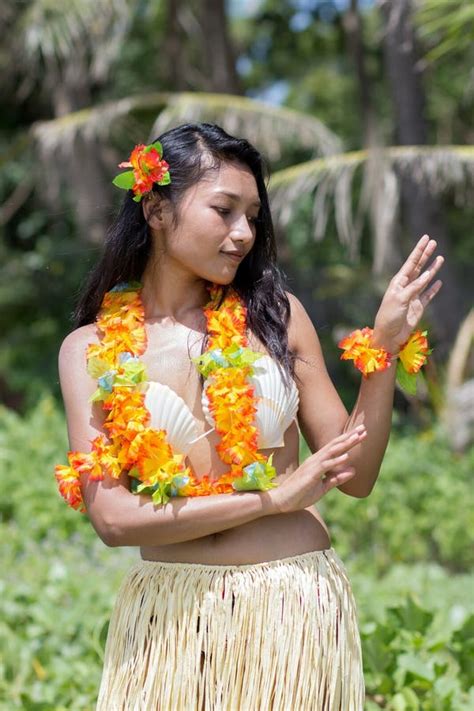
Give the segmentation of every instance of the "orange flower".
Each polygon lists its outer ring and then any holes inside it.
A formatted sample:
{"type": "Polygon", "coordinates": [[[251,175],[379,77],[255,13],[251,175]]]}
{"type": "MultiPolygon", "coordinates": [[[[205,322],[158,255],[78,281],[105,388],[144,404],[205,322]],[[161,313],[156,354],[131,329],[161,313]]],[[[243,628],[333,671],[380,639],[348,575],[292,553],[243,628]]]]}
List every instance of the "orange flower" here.
{"type": "MultiPolygon", "coordinates": [[[[90,453],[69,452],[69,467],[58,465],[55,472],[61,494],[74,509],[83,506],[79,474],[86,471],[92,479],[99,480],[106,474],[116,479],[123,470],[147,487],[159,487],[157,501],[167,501],[167,484],[181,496],[199,496],[234,492],[233,482],[243,476],[243,467],[259,462],[267,464],[267,458],[258,452],[258,433],[255,423],[256,404],[259,399],[248,379],[251,369],[249,365],[219,367],[213,370],[207,390],[209,408],[215,419],[217,433],[222,437],[216,449],[222,461],[230,465],[230,469],[214,480],[207,474],[198,479],[192,469],[185,466],[185,455],[174,452],[167,440],[166,430],[149,428],[150,414],[144,404],[146,388],[143,379],[143,368],[135,363],[130,366],[130,356],[137,358],[146,350],[146,337],[144,308],[138,290],[142,285],[138,282],[122,282],[105,294],[96,323],[103,335],[100,344],[90,344],[87,350],[87,367],[90,374],[99,379],[98,399],[107,415],[103,426],[111,440],[109,444],[102,434],[93,439],[90,453]]],[[[223,304],[217,309],[223,287],[211,283],[209,287],[211,298],[205,308],[209,337],[208,351],[232,347],[247,348],[246,323],[246,307],[231,287],[223,304]]],[[[152,171],[154,158],[149,150],[144,156],[137,150],[133,155],[133,166],[152,171]]],[[[268,466],[267,478],[272,475],[272,467],[268,466]]]]}
{"type": "Polygon", "coordinates": [[[123,168],[133,168],[134,177],[135,181],[132,187],[133,192],[137,195],[143,194],[149,192],[152,188],[154,182],[160,182],[168,171],[170,165],[164,160],[162,160],[159,152],[156,147],[151,147],[144,144],[138,144],[131,152],[129,161],[120,163],[118,167],[123,168]]]}
{"type": "Polygon", "coordinates": [[[362,329],[357,329],[339,342],[337,346],[345,350],[340,359],[343,360],[353,360],[356,367],[367,377],[369,373],[379,370],[385,370],[391,366],[390,355],[384,348],[373,348],[370,344],[373,331],[369,326],[362,329]]]}
{"type": "Polygon", "coordinates": [[[119,448],[114,444],[107,444],[103,435],[100,435],[92,441],[92,453],[94,462],[94,466],[89,475],[90,480],[103,480],[104,476],[104,471],[113,478],[119,478],[122,469],[117,458],[119,448]]]}
{"type": "Polygon", "coordinates": [[[74,509],[84,513],[86,509],[84,503],[80,486],[80,482],[77,473],[72,467],[63,465],[55,465],[55,476],[60,494],[65,500],[68,505],[74,509]]]}

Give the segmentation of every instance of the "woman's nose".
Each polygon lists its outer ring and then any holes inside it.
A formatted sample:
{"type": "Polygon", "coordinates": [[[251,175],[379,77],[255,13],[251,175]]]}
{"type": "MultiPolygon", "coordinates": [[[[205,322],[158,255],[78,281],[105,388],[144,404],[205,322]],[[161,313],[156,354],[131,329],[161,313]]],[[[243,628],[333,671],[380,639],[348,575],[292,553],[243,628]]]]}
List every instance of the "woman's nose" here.
{"type": "Polygon", "coordinates": [[[247,217],[244,215],[238,220],[237,220],[233,227],[232,233],[232,237],[240,239],[244,239],[248,241],[252,240],[254,236],[251,225],[250,225],[247,217]]]}

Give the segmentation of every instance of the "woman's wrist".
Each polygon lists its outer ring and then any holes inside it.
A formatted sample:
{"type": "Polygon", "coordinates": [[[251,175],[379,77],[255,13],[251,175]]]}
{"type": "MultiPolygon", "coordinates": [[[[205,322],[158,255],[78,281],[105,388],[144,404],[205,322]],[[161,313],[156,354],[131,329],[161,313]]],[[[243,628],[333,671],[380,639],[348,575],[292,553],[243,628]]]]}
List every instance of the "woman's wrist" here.
{"type": "Polygon", "coordinates": [[[371,339],[371,346],[378,348],[383,348],[393,357],[398,357],[400,346],[392,340],[387,337],[384,333],[378,330],[374,327],[371,339]]]}
{"type": "Polygon", "coordinates": [[[344,349],[340,360],[353,360],[356,368],[362,372],[365,378],[369,377],[372,373],[389,369],[395,369],[397,382],[408,394],[416,394],[416,379],[418,371],[425,363],[428,356],[433,350],[428,347],[427,330],[414,329],[405,342],[400,344],[395,342],[376,326],[372,328],[367,326],[361,329],[356,329],[338,343],[338,347],[344,349]]]}
{"type": "Polygon", "coordinates": [[[270,489],[266,491],[259,491],[260,496],[262,504],[262,516],[274,515],[280,513],[281,513],[278,503],[278,495],[275,491],[279,488],[280,484],[278,484],[277,487],[270,489]]]}

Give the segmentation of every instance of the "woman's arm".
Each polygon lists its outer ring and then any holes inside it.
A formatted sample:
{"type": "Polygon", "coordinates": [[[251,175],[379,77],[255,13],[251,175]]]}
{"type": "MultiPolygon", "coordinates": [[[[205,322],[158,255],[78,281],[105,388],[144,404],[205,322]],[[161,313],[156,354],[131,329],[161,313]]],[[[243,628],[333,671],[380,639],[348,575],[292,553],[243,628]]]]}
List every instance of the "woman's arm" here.
{"type": "MultiPolygon", "coordinates": [[[[368,433],[366,439],[353,447],[349,454],[348,463],[356,468],[358,475],[338,488],[345,493],[357,497],[365,497],[370,494],[378,477],[389,439],[392,422],[393,403],[396,375],[396,360],[387,370],[371,373],[367,379],[363,377],[356,402],[343,428],[343,432],[350,430],[360,424],[364,424],[368,433]]],[[[396,349],[390,344],[379,338],[375,329],[372,340],[373,346],[384,347],[393,353],[396,349]]]]}
{"type": "MultiPolygon", "coordinates": [[[[345,493],[357,497],[367,497],[371,492],[378,476],[390,434],[396,373],[396,361],[385,371],[372,373],[362,380],[356,404],[349,416],[327,373],[318,337],[310,319],[303,306],[293,295],[288,294],[292,308],[290,328],[297,353],[307,358],[307,365],[298,366],[302,379],[299,417],[301,429],[310,448],[314,452],[331,438],[360,424],[364,424],[367,432],[365,440],[353,448],[346,463],[355,467],[356,475],[349,481],[337,487],[345,493]]],[[[438,255],[425,272],[421,273],[424,266],[435,250],[437,242],[424,235],[418,242],[403,265],[390,282],[375,318],[372,343],[395,354],[418,324],[426,307],[441,288],[441,279],[429,284],[444,263],[444,257],[438,255]]]]}
{"type": "MultiPolygon", "coordinates": [[[[209,497],[180,497],[172,500],[165,505],[154,506],[150,496],[130,493],[130,481],[127,473],[123,472],[118,480],[107,476],[101,481],[89,481],[87,474],[81,475],[81,488],[88,516],[96,532],[106,545],[117,546],[161,545],[195,539],[236,526],[266,515],[277,512],[269,492],[239,492],[209,497]]],[[[104,414],[100,404],[91,405],[88,400],[97,387],[96,382],[86,371],[86,351],[88,343],[99,341],[95,327],[88,325],[75,330],[64,339],[59,352],[58,364],[60,383],[66,414],[70,449],[74,451],[89,452],[92,440],[99,434],[107,435],[103,426],[104,414]]]]}
{"type": "Polygon", "coordinates": [[[166,505],[154,505],[149,495],[133,494],[127,489],[128,474],[123,473],[120,481],[107,479],[101,482],[87,481],[87,474],[81,481],[83,494],[88,514],[95,529],[105,544],[112,547],[125,546],[156,546],[188,541],[234,527],[276,512],[270,492],[256,491],[197,497],[173,497],[166,505]]]}
{"type": "Polygon", "coordinates": [[[291,306],[291,316],[289,328],[289,341],[292,348],[305,361],[296,361],[295,370],[299,377],[300,406],[298,416],[299,426],[311,452],[315,453],[332,439],[360,424],[364,424],[367,432],[365,439],[351,449],[345,465],[355,467],[356,474],[348,481],[337,486],[343,493],[358,498],[363,498],[369,495],[378,476],[390,433],[396,368],[394,363],[387,371],[372,374],[361,383],[358,399],[351,413],[347,411],[327,371],[318,335],[302,303],[292,294],[287,292],[291,306]]]}

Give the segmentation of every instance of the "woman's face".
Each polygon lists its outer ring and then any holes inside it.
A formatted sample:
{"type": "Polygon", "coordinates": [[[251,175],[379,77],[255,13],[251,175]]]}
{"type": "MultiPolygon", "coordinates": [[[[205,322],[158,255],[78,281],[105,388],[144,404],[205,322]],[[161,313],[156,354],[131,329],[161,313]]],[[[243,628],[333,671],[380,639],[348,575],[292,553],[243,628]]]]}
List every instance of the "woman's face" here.
{"type": "MultiPolygon", "coordinates": [[[[256,182],[253,173],[246,165],[239,163],[222,163],[217,171],[210,172],[194,186],[186,191],[179,206],[178,224],[175,228],[171,223],[171,217],[160,224],[162,234],[154,234],[159,246],[165,244],[164,252],[166,267],[174,266],[186,270],[199,277],[218,284],[227,284],[232,282],[240,263],[253,247],[256,236],[256,220],[259,213],[260,201],[256,182]],[[230,256],[229,252],[239,252],[240,256],[236,257],[230,256]]],[[[156,230],[155,218],[150,216],[149,225],[156,230]]]]}

